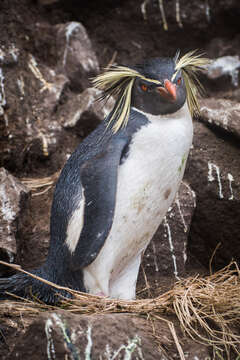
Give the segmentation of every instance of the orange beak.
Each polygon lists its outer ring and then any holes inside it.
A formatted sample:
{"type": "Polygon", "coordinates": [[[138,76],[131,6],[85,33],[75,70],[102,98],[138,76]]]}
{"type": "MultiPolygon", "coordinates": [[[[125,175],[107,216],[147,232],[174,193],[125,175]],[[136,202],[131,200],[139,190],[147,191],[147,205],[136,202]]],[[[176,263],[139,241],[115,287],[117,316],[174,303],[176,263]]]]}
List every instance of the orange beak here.
{"type": "Polygon", "coordinates": [[[164,81],[164,87],[159,87],[157,88],[161,96],[170,101],[171,102],[175,102],[177,97],[176,92],[176,85],[172,83],[172,82],[167,79],[165,80],[164,81]]]}

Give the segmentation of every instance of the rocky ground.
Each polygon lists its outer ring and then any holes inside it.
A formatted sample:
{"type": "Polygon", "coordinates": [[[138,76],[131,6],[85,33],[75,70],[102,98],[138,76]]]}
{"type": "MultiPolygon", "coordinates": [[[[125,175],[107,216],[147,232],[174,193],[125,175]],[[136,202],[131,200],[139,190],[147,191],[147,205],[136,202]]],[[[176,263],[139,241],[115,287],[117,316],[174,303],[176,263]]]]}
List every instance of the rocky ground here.
{"type": "MultiPolygon", "coordinates": [[[[178,48],[183,52],[198,48],[214,60],[202,80],[206,89],[206,97],[201,100],[201,117],[194,120],[194,139],[184,179],[175,202],[145,253],[138,284],[138,297],[155,296],[169,289],[177,278],[192,274],[208,274],[210,261],[213,270],[219,270],[233,259],[239,262],[240,244],[239,220],[240,216],[240,163],[239,159],[240,115],[239,58],[240,44],[239,21],[240,9],[237,1],[181,1],[179,14],[175,12],[177,1],[163,2],[167,20],[164,24],[156,1],[145,2],[145,9],[138,0],[122,1],[99,1],[80,2],[76,0],[64,1],[2,0],[0,4],[0,167],[0,260],[19,263],[28,270],[42,264],[47,253],[49,237],[49,217],[54,184],[61,168],[78,143],[95,128],[112,106],[111,102],[103,107],[95,102],[100,93],[91,86],[90,78],[99,73],[100,69],[112,63],[125,64],[138,63],[143,57],[173,56],[178,48]]],[[[160,349],[153,337],[151,326],[145,319],[130,315],[115,314],[100,316],[75,316],[59,310],[34,318],[20,320],[8,314],[0,326],[0,350],[2,359],[169,359],[180,358],[170,331],[165,322],[159,320],[155,325],[160,339],[160,349]]],[[[211,348],[196,343],[184,336],[176,321],[176,327],[186,359],[212,359],[211,348]]],[[[0,267],[1,276],[8,276],[11,270],[0,267]]]]}

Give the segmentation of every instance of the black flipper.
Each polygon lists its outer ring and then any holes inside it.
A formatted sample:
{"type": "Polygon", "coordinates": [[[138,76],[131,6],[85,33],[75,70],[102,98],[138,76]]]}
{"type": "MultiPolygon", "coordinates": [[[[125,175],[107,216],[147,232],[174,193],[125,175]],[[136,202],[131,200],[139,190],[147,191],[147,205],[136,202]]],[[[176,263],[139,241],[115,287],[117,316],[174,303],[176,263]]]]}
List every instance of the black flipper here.
{"type": "Polygon", "coordinates": [[[81,181],[84,191],[85,200],[84,215],[84,224],[81,232],[80,237],[72,257],[71,265],[73,270],[83,268],[91,263],[96,257],[104,244],[112,225],[115,207],[116,193],[117,187],[118,169],[123,151],[127,143],[127,137],[116,137],[110,140],[108,144],[101,153],[86,161],[81,168],[81,181]]]}

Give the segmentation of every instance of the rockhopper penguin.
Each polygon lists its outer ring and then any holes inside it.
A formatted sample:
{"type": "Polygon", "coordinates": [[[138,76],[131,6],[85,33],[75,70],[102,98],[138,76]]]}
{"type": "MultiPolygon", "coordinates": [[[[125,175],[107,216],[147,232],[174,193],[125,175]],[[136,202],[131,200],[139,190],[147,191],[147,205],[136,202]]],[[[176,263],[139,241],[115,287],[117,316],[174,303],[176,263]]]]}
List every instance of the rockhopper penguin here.
{"type": "MultiPolygon", "coordinates": [[[[207,60],[192,51],[180,58],[178,52],[174,58],[154,58],[134,67],[114,66],[95,78],[94,85],[103,91],[103,99],[115,94],[116,100],[114,108],[107,118],[81,143],[66,163],[57,182],[52,205],[50,231],[51,237],[49,251],[46,261],[40,268],[30,272],[57,284],[93,294],[102,294],[110,298],[135,299],[136,282],[142,255],[174,199],[183,176],[186,160],[192,141],[192,112],[198,111],[197,96],[200,85],[195,73],[204,67],[207,60]]],[[[23,273],[19,273],[11,277],[0,279],[0,298],[6,298],[5,291],[24,297],[35,296],[46,303],[55,303],[59,299],[56,295],[57,290],[23,273]]],[[[62,292],[66,297],[70,294],[62,292]]]]}

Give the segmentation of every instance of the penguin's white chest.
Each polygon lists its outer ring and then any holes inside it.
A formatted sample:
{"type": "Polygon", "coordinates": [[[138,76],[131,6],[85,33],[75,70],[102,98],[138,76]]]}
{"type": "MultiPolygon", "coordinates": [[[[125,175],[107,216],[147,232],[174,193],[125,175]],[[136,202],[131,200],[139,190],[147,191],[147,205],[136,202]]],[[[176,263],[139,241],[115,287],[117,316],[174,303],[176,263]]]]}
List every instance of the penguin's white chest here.
{"type": "MultiPolygon", "coordinates": [[[[176,194],[182,178],[188,153],[192,140],[192,128],[190,116],[187,112],[186,119],[154,118],[154,121],[143,127],[133,136],[126,158],[119,167],[115,213],[112,227],[103,247],[94,262],[86,268],[86,272],[90,271],[91,274],[101,271],[109,281],[108,285],[110,288],[117,278],[122,276],[127,268],[139,257],[153,236],[171,204],[176,194]]],[[[108,288],[108,295],[116,297],[108,288]]]]}

